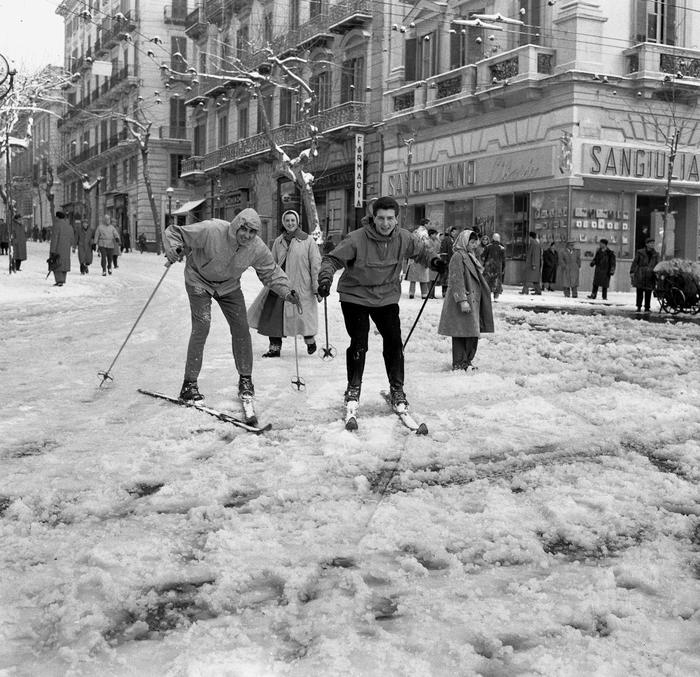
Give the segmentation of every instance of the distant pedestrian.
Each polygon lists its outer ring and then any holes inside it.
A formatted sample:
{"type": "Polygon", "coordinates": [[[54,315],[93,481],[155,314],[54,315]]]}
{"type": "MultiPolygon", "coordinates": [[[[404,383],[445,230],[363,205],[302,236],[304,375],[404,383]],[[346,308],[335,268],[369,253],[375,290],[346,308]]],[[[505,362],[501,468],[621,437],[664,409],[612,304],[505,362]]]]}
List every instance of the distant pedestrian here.
{"type": "Polygon", "coordinates": [[[315,335],[318,329],[318,300],[317,293],[321,256],[318,245],[300,228],[299,215],[295,210],[287,210],[282,215],[282,224],[284,232],[275,239],[271,248],[273,260],[286,274],[300,301],[302,314],[296,305],[288,303],[269,288],[265,286],[248,310],[248,322],[250,327],[257,328],[259,334],[270,337],[268,351],[261,356],[268,358],[280,357],[283,337],[302,335],[310,355],[316,352],[315,335]]]}
{"type": "Polygon", "coordinates": [[[500,240],[500,235],[497,233],[493,233],[492,240],[486,247],[483,254],[484,276],[493,295],[494,301],[497,301],[503,290],[502,286],[505,270],[505,249],[500,240]]]}
{"type": "Polygon", "coordinates": [[[67,218],[65,213],[61,211],[57,211],[54,218],[49,252],[49,264],[52,269],[55,280],[54,286],[62,287],[65,283],[67,278],[67,273],[71,268],[71,250],[75,244],[75,233],[67,218]]]}
{"type": "Polygon", "coordinates": [[[642,301],[644,304],[644,311],[649,313],[652,293],[655,286],[655,277],[654,268],[659,262],[660,258],[658,253],[655,248],[655,240],[652,238],[648,238],[645,243],[645,247],[638,250],[637,251],[630,269],[631,285],[636,288],[636,308],[637,312],[641,312],[642,308],[642,301]]]}
{"type": "Polygon", "coordinates": [[[602,300],[607,300],[607,291],[610,283],[610,279],[614,273],[616,268],[616,258],[614,254],[608,247],[608,240],[603,238],[599,242],[599,247],[590,265],[595,268],[592,289],[589,299],[595,299],[599,288],[601,289],[602,300]]]}
{"type": "Polygon", "coordinates": [[[438,328],[438,334],[452,337],[452,369],[469,371],[475,368],[472,363],[477,351],[479,339],[482,333],[492,333],[494,329],[493,314],[491,302],[491,291],[483,273],[483,267],[475,252],[479,243],[477,235],[471,230],[466,229],[459,234],[454,244],[454,253],[449,264],[449,278],[448,293],[444,300],[438,328]]]}
{"type": "Polygon", "coordinates": [[[9,226],[4,219],[0,219],[0,255],[4,255],[8,254],[9,250],[9,226]]]}
{"type": "Polygon", "coordinates": [[[89,267],[92,263],[93,259],[93,250],[92,246],[93,242],[94,230],[87,219],[75,221],[75,232],[80,269],[81,276],[89,273],[89,267]]]}
{"type": "Polygon", "coordinates": [[[145,250],[146,252],[147,244],[147,239],[145,233],[140,233],[137,239],[137,241],[140,253],[144,253],[145,250]]]}
{"type": "Polygon", "coordinates": [[[113,261],[112,256],[114,249],[119,246],[119,234],[115,227],[111,224],[111,217],[105,214],[103,223],[98,226],[94,234],[93,241],[98,247],[101,259],[102,275],[112,274],[112,265],[113,261]]]}
{"type": "MultiPolygon", "coordinates": [[[[437,271],[430,269],[429,272],[429,298],[434,299],[436,298],[435,293],[435,287],[437,286],[440,275],[437,271]]],[[[441,244],[440,240],[438,236],[437,230],[433,228],[429,228],[428,233],[432,246],[435,252],[439,252],[441,244]]]]}
{"type": "MultiPolygon", "coordinates": [[[[413,299],[415,295],[416,283],[420,285],[421,298],[427,298],[429,289],[430,273],[430,269],[428,265],[424,265],[420,261],[411,259],[408,263],[406,273],[406,280],[409,281],[409,298],[413,299]]],[[[420,225],[413,233],[414,239],[418,240],[419,244],[423,244],[429,247],[432,245],[428,232],[424,225],[420,225]]]]}
{"type": "MultiPolygon", "coordinates": [[[[457,228],[454,226],[446,230],[440,243],[439,253],[442,260],[448,264],[453,254],[453,247],[455,238],[458,232],[457,228]]],[[[442,287],[442,297],[444,298],[447,292],[449,274],[447,270],[439,275],[437,283],[442,287]]]]}
{"type": "Polygon", "coordinates": [[[26,234],[23,222],[20,216],[15,216],[12,223],[12,238],[14,265],[15,271],[20,271],[22,261],[26,261],[27,257],[26,234]]]}
{"type": "Polygon", "coordinates": [[[542,279],[542,286],[549,291],[554,291],[551,285],[556,283],[556,278],[558,262],[558,254],[554,242],[551,242],[549,246],[543,252],[542,279]]]}
{"type": "Polygon", "coordinates": [[[542,247],[535,231],[529,232],[529,238],[527,246],[524,273],[524,280],[523,287],[520,293],[525,295],[529,294],[529,287],[533,286],[535,295],[541,295],[542,253],[542,247]]]}
{"type": "Polygon", "coordinates": [[[483,259],[486,248],[490,242],[490,237],[486,234],[481,234],[476,248],[475,254],[479,260],[483,263],[483,259]]]}
{"type": "Polygon", "coordinates": [[[131,253],[131,242],[130,233],[128,228],[122,229],[121,244],[121,251],[127,253],[131,253]]]}
{"type": "Polygon", "coordinates": [[[562,286],[565,297],[577,298],[579,282],[581,261],[580,250],[575,248],[575,241],[568,241],[565,248],[561,253],[558,264],[558,272],[559,282],[562,286]]]}
{"type": "Polygon", "coordinates": [[[118,238],[112,250],[111,255],[113,269],[118,269],[118,259],[121,254],[122,250],[121,244],[122,240],[122,231],[115,226],[115,229],[118,234],[118,238]]]}

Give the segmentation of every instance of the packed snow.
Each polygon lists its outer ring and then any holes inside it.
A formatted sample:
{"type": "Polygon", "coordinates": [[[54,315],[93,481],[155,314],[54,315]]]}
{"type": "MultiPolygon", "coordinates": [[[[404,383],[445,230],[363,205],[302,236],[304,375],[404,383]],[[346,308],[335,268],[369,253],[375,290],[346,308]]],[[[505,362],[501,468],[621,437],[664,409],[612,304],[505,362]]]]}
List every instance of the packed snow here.
{"type": "MultiPolygon", "coordinates": [[[[29,257],[18,274],[0,273],[2,435],[0,439],[0,676],[336,677],[573,676],[694,676],[700,673],[700,324],[689,322],[649,322],[633,317],[633,294],[611,293],[608,303],[563,298],[561,291],[525,298],[510,286],[495,306],[496,333],[481,340],[474,373],[451,372],[449,339],[435,334],[442,302],[430,299],[406,350],[406,390],[413,415],[431,429],[423,438],[404,428],[379,394],[386,386],[379,336],[371,334],[357,433],[342,427],[346,336],[335,291],[328,302],[329,339],[339,352],[331,362],[307,355],[300,339],[299,371],[308,389],[295,390],[294,340],[285,338],[281,359],[261,359],[268,339],[253,333],[258,413],[274,429],[257,437],[192,409],[145,397],[137,387],[178,395],[190,325],[181,263],[170,270],[111,372],[114,379],[101,389],[97,371],[106,370],[164,270],[162,256],[126,253],[112,276],[102,277],[96,261],[86,277],[73,270],[61,289],[45,278],[48,244],[29,243],[29,257]]],[[[210,406],[241,415],[228,329],[216,306],[199,384],[210,406]]],[[[400,307],[405,337],[423,301],[408,298],[406,285],[400,307]]],[[[249,303],[261,287],[250,270],[242,282],[249,303]]]]}

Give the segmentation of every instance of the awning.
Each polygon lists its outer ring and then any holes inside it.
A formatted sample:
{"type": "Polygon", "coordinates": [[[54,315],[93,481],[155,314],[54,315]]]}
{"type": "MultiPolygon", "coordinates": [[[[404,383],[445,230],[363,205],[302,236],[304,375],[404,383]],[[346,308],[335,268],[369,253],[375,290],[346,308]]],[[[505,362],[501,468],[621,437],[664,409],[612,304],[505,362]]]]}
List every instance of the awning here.
{"type": "Polygon", "coordinates": [[[172,216],[179,215],[184,215],[190,212],[203,203],[206,199],[195,200],[186,202],[179,208],[171,212],[172,216]]]}

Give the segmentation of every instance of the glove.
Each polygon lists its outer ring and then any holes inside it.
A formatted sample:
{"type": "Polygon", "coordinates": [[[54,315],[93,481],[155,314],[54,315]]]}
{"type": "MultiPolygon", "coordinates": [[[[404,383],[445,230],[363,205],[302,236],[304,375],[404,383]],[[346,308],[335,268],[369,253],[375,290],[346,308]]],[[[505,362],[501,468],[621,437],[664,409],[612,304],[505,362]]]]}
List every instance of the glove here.
{"type": "Polygon", "coordinates": [[[324,282],[319,282],[318,289],[317,293],[320,298],[325,298],[329,296],[330,292],[330,283],[323,281],[324,282]]]}
{"type": "Polygon", "coordinates": [[[465,313],[467,314],[471,312],[471,307],[468,301],[464,301],[460,302],[460,310],[465,313]]]}
{"type": "Polygon", "coordinates": [[[289,303],[293,304],[299,308],[301,307],[301,300],[297,294],[295,290],[291,290],[286,296],[284,300],[289,303]]]}
{"type": "Polygon", "coordinates": [[[430,262],[430,268],[435,271],[439,274],[444,274],[447,270],[448,264],[439,256],[433,258],[430,262]]]}
{"type": "Polygon", "coordinates": [[[181,260],[181,253],[180,249],[168,249],[165,253],[166,258],[168,259],[169,263],[173,264],[181,260]]]}

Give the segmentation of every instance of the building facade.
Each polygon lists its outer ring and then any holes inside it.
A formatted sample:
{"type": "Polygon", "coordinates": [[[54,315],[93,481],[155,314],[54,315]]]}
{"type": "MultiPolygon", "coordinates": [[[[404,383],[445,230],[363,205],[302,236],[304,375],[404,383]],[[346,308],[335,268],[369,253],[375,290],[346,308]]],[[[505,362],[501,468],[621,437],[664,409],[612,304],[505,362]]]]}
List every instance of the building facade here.
{"type": "Polygon", "coordinates": [[[535,231],[543,243],[575,241],[582,253],[582,287],[590,284],[592,269],[585,263],[591,260],[601,238],[607,239],[619,262],[612,289],[628,290],[631,259],[649,235],[665,241],[667,254],[697,260],[699,252],[700,184],[698,145],[700,134],[694,119],[700,84],[700,1],[575,0],[511,2],[507,0],[471,0],[442,4],[425,1],[393,6],[405,12],[393,18],[389,50],[385,60],[383,192],[393,195],[405,206],[404,220],[409,226],[426,216],[438,227],[477,227],[484,233],[500,232],[508,257],[506,282],[520,283],[528,231],[535,231]],[[670,207],[664,207],[667,185],[670,189],[670,207]]]}
{"type": "Polygon", "coordinates": [[[63,206],[74,219],[89,219],[95,226],[106,213],[112,216],[114,224],[133,241],[144,232],[152,249],[168,219],[168,206],[186,201],[189,192],[180,175],[182,161],[190,155],[190,143],[187,137],[184,100],[176,90],[178,85],[189,79],[184,27],[187,10],[186,0],[171,0],[165,3],[146,0],[63,0],[56,10],[65,20],[65,65],[67,72],[81,76],[65,92],[67,108],[60,125],[62,152],[58,172],[63,188],[63,206]],[[143,155],[130,127],[140,133],[140,129],[127,123],[127,119],[137,119],[148,127],[148,167],[157,216],[155,221],[143,175],[143,155]],[[173,188],[169,201],[167,188],[173,188]]]}
{"type": "Polygon", "coordinates": [[[313,125],[320,131],[318,153],[304,169],[314,175],[313,187],[322,233],[338,241],[343,234],[357,227],[370,198],[379,194],[382,152],[377,126],[381,123],[381,54],[384,30],[383,5],[365,0],[203,0],[188,15],[185,30],[192,43],[198,76],[185,100],[190,112],[193,155],[184,162],[182,175],[192,186],[197,198],[190,206],[193,219],[214,216],[229,219],[246,206],[254,207],[263,217],[263,239],[270,243],[278,234],[281,212],[290,207],[302,212],[302,227],[308,228],[297,188],[278,167],[263,127],[266,117],[277,145],[292,159],[309,146],[313,125]],[[270,60],[270,56],[287,59],[294,76],[285,78],[270,60]],[[310,116],[301,113],[301,103],[308,95],[302,81],[315,93],[310,116]],[[255,73],[257,87],[246,86],[245,73],[255,73]],[[271,76],[266,83],[256,76],[271,76]]]}

